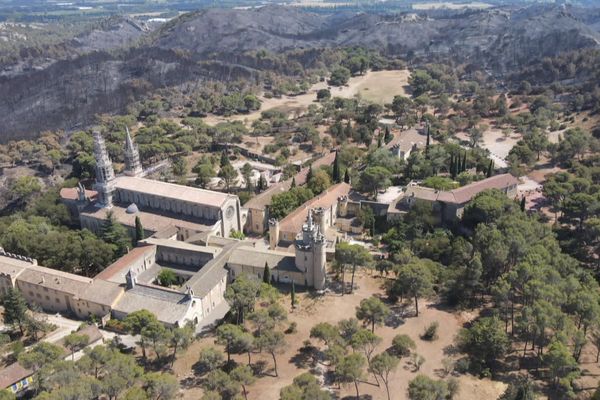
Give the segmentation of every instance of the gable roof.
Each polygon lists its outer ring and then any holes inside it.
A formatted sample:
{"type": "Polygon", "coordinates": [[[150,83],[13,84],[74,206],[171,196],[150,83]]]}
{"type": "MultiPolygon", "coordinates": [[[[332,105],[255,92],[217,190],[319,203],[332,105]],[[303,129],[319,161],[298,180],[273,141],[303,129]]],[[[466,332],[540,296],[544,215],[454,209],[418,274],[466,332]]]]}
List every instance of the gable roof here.
{"type": "Polygon", "coordinates": [[[6,252],[0,247],[0,273],[5,274],[9,276],[13,279],[20,275],[22,272],[30,266],[38,264],[36,260],[29,258],[20,256],[6,252]]]}
{"type": "Polygon", "coordinates": [[[138,260],[149,256],[153,253],[156,253],[157,245],[146,245],[145,243],[141,243],[138,247],[133,248],[126,254],[121,257],[98,274],[94,279],[99,280],[106,280],[115,281],[115,277],[117,274],[123,275],[123,279],[116,279],[119,282],[124,282],[124,276],[132,264],[138,260]]]}
{"type": "Polygon", "coordinates": [[[85,301],[88,301],[105,306],[109,308],[113,306],[114,302],[119,298],[124,291],[124,287],[119,283],[96,278],[89,286],[83,286],[75,298],[85,301]]]}
{"type": "MultiPolygon", "coordinates": [[[[78,189],[76,188],[62,188],[59,193],[60,197],[65,200],[74,200],[74,201],[79,199],[78,189]]],[[[85,192],[87,198],[91,200],[95,200],[97,197],[97,191],[92,190],[90,189],[86,189],[85,192]]]]}
{"type": "Polygon", "coordinates": [[[92,283],[92,279],[61,271],[36,265],[31,265],[20,274],[17,279],[19,281],[24,282],[75,295],[78,293],[82,286],[87,286],[92,283]]]}
{"type": "MultiPolygon", "coordinates": [[[[249,209],[263,210],[272,203],[272,198],[276,195],[288,191],[291,187],[292,179],[287,180],[273,185],[263,192],[249,200],[243,207],[249,209]]],[[[331,151],[324,156],[318,159],[312,163],[312,167],[316,169],[322,166],[327,166],[332,165],[335,159],[336,153],[335,151],[331,151]]],[[[310,167],[305,167],[296,174],[293,179],[297,185],[305,185],[310,167]]]]}
{"type": "MultiPolygon", "coordinates": [[[[190,287],[193,291],[195,296],[202,298],[212,290],[218,282],[220,282],[227,274],[225,266],[233,250],[242,245],[242,242],[237,241],[223,247],[222,251],[206,264],[186,282],[186,285],[190,287]]],[[[185,291],[185,288],[180,289],[185,291]]]]}
{"type": "Polygon", "coordinates": [[[264,210],[266,206],[270,205],[274,196],[278,194],[283,193],[290,190],[292,180],[290,179],[273,185],[266,190],[252,198],[242,206],[247,209],[251,209],[264,210]]]}
{"type": "Polygon", "coordinates": [[[437,201],[454,204],[464,204],[468,202],[478,194],[485,190],[494,189],[503,190],[519,183],[518,179],[509,174],[501,174],[472,183],[450,191],[441,191],[427,187],[417,186],[411,186],[407,187],[404,197],[413,197],[428,201],[437,201]]]}
{"type": "Polygon", "coordinates": [[[350,184],[343,182],[332,186],[322,193],[306,202],[280,221],[280,231],[297,233],[301,231],[303,225],[308,215],[310,209],[319,207],[328,208],[337,202],[338,198],[349,193],[351,189],[350,184]]]}
{"type": "Polygon", "coordinates": [[[264,268],[266,262],[271,270],[302,272],[296,268],[295,261],[295,256],[285,252],[280,252],[269,250],[260,249],[245,246],[234,249],[229,259],[228,263],[258,268],[264,268]]]}
{"type": "Polygon", "coordinates": [[[415,144],[419,148],[425,147],[427,136],[419,132],[418,128],[412,128],[401,132],[393,138],[390,142],[384,146],[389,149],[398,148],[404,152],[406,152],[412,149],[415,144]]]}
{"type": "Polygon", "coordinates": [[[32,375],[33,371],[25,368],[16,362],[0,370],[0,388],[5,389],[18,382],[32,375]]]}
{"type": "Polygon", "coordinates": [[[115,204],[110,208],[99,208],[90,203],[79,215],[91,218],[98,220],[103,221],[107,218],[107,214],[111,212],[114,218],[121,224],[131,228],[135,228],[135,218],[139,218],[145,230],[153,232],[161,232],[174,227],[188,229],[194,231],[206,231],[214,228],[217,220],[201,220],[197,218],[192,218],[188,216],[179,217],[174,213],[149,209],[145,212],[143,208],[134,213],[129,213],[126,207],[115,204]]]}
{"type": "Polygon", "coordinates": [[[238,197],[229,194],[165,182],[137,177],[121,176],[115,179],[115,188],[118,190],[124,190],[146,194],[150,193],[154,196],[192,203],[205,205],[205,206],[221,208],[227,200],[238,197]]]}
{"type": "Polygon", "coordinates": [[[490,189],[498,189],[500,190],[505,189],[513,185],[518,185],[518,179],[509,174],[501,174],[484,179],[447,192],[441,192],[437,200],[457,204],[463,204],[469,201],[482,191],[490,189]]]}

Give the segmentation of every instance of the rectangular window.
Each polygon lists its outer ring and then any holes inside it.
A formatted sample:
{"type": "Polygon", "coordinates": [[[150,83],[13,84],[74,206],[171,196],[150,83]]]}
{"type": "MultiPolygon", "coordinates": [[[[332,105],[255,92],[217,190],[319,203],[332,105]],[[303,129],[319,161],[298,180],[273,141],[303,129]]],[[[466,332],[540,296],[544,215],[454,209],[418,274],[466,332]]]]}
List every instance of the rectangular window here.
{"type": "Polygon", "coordinates": [[[59,304],[60,303],[60,299],[59,298],[55,298],[55,302],[59,304]]]}

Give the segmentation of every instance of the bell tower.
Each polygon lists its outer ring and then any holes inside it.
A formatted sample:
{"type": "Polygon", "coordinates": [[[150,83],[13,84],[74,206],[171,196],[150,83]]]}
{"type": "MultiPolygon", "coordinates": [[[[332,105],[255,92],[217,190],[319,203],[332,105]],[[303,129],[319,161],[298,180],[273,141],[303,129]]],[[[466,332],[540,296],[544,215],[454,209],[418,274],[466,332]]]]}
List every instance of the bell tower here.
{"type": "Polygon", "coordinates": [[[125,165],[124,174],[128,176],[141,176],[143,171],[142,166],[140,160],[139,151],[137,145],[133,141],[128,128],[126,126],[126,139],[124,151],[124,155],[125,165]]]}
{"type": "Polygon", "coordinates": [[[111,160],[107,152],[104,140],[99,130],[93,130],[94,144],[94,154],[96,162],[96,181],[93,188],[99,193],[99,199],[96,206],[108,208],[112,207],[112,200],[114,189],[114,182],[115,176],[111,160]]]}

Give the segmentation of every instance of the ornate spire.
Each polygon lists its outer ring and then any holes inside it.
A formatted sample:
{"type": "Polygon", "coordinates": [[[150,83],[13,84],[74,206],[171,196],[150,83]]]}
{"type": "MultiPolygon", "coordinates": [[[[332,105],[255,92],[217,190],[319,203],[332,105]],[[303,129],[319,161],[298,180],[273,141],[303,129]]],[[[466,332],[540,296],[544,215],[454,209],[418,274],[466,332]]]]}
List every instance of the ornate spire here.
{"type": "Polygon", "coordinates": [[[126,126],[126,139],[124,155],[125,165],[124,174],[130,176],[140,176],[143,171],[142,166],[140,160],[138,148],[134,143],[132,139],[129,131],[126,126]]]}
{"type": "Polygon", "coordinates": [[[98,130],[93,131],[94,143],[94,154],[96,162],[96,181],[94,188],[100,195],[100,197],[97,205],[101,207],[112,207],[112,195],[114,191],[114,181],[115,177],[112,162],[107,153],[105,143],[103,138],[98,130]]]}
{"type": "Polygon", "coordinates": [[[312,209],[309,209],[307,220],[307,223],[308,229],[312,231],[313,229],[313,222],[312,209]]]}

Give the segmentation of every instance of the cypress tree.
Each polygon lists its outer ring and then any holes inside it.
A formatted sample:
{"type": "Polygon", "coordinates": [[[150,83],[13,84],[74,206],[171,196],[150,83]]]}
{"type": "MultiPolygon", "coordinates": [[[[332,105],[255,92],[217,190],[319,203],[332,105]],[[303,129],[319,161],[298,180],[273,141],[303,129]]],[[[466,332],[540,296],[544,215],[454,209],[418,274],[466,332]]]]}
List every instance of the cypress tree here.
{"type": "Polygon", "coordinates": [[[460,172],[461,162],[461,157],[459,153],[455,161],[454,172],[454,177],[456,178],[460,172]]]}
{"type": "Polygon", "coordinates": [[[308,183],[313,177],[313,173],[312,164],[309,168],[306,179],[306,183],[308,183]]]}
{"type": "Polygon", "coordinates": [[[353,136],[353,129],[350,120],[348,120],[347,124],[344,130],[344,135],[346,139],[354,137],[353,136]]]}
{"type": "Polygon", "coordinates": [[[222,168],[230,164],[230,162],[226,151],[223,151],[221,155],[220,162],[220,167],[222,168]]]}
{"type": "Polygon", "coordinates": [[[526,200],[525,196],[522,196],[520,204],[520,208],[522,212],[525,212],[526,206],[526,200]]]}
{"type": "Polygon", "coordinates": [[[294,309],[296,304],[295,291],[295,285],[294,281],[292,281],[291,296],[291,303],[292,309],[294,309]]]}
{"type": "Polygon", "coordinates": [[[382,135],[384,135],[380,132],[378,136],[377,143],[377,147],[380,148],[382,147],[382,135]]]}
{"type": "Polygon", "coordinates": [[[490,160],[487,173],[487,178],[490,178],[493,174],[493,168],[494,164],[493,160],[490,160]]]}
{"type": "Polygon", "coordinates": [[[350,184],[350,180],[349,169],[348,167],[345,171],[344,180],[345,183],[350,184]]]}
{"type": "Polygon", "coordinates": [[[296,186],[295,175],[293,178],[292,176],[291,188],[295,188],[296,186]]]}
{"type": "Polygon", "coordinates": [[[389,126],[386,126],[385,128],[385,132],[384,141],[386,144],[390,142],[393,138],[393,137],[391,134],[391,132],[389,126]]]}
{"type": "Polygon", "coordinates": [[[263,282],[269,284],[271,283],[271,276],[270,269],[267,262],[265,262],[265,265],[263,273],[263,282]]]}
{"type": "Polygon", "coordinates": [[[339,160],[337,150],[336,152],[333,166],[332,177],[335,183],[340,183],[341,181],[341,173],[339,164],[339,160]]]}
{"type": "Polygon", "coordinates": [[[454,154],[451,154],[450,159],[450,160],[449,172],[454,180],[455,177],[455,168],[454,164],[455,162],[455,158],[454,154]]]}
{"type": "Polygon", "coordinates": [[[430,126],[428,122],[427,127],[427,133],[426,144],[425,153],[427,157],[429,155],[430,137],[430,126]]]}
{"type": "Polygon", "coordinates": [[[144,229],[140,220],[139,216],[135,216],[135,240],[136,244],[145,238],[144,229]]]}
{"type": "Polygon", "coordinates": [[[461,172],[462,172],[466,171],[467,161],[467,153],[465,150],[464,156],[462,162],[461,172]]]}

